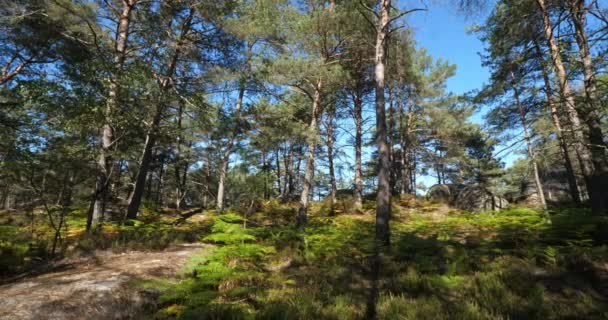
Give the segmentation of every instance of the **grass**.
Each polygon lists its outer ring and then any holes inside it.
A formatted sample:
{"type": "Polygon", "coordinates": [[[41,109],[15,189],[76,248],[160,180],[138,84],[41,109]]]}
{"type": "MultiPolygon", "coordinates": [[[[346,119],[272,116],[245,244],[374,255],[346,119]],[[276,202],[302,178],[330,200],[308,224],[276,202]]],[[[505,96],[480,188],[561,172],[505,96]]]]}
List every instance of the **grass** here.
{"type": "MultiPolygon", "coordinates": [[[[590,215],[586,210],[566,209],[545,212],[524,208],[474,214],[449,209],[421,200],[407,198],[395,200],[392,220],[391,251],[385,258],[379,280],[380,295],[374,303],[379,319],[608,319],[608,218],[590,215]]],[[[68,217],[67,246],[79,250],[111,248],[161,249],[176,241],[201,241],[214,245],[203,254],[192,256],[182,270],[178,281],[163,279],[137,281],[137,285],[160,293],[157,304],[147,317],[151,319],[363,319],[366,315],[371,284],[370,265],[374,232],[373,203],[367,201],[362,212],[348,214],[347,206],[332,217],[323,203],[313,204],[308,225],[305,231],[294,229],[296,205],[265,201],[247,219],[237,212],[222,213],[204,212],[210,218],[203,223],[186,222],[175,226],[176,218],[149,210],[144,212],[139,220],[123,224],[107,223],[94,235],[84,235],[84,217],[81,210],[74,209],[68,217]]],[[[36,239],[40,240],[38,248],[44,247],[50,231],[42,219],[32,225],[29,220],[13,221],[0,227],[0,244],[3,266],[26,266],[27,262],[43,256],[32,243],[36,239]]]]}
{"type": "MultiPolygon", "coordinates": [[[[547,213],[524,208],[516,208],[497,213],[488,212],[477,214],[449,211],[441,218],[429,214],[430,210],[420,210],[424,203],[406,207],[398,206],[393,217],[391,254],[386,258],[380,280],[381,293],[376,305],[379,319],[603,319],[607,317],[606,290],[598,281],[608,271],[601,268],[608,260],[608,251],[603,235],[607,222],[605,218],[591,216],[585,211],[565,210],[547,213]]],[[[374,227],[372,214],[342,214],[332,218],[322,211],[312,212],[307,230],[302,232],[286,226],[293,222],[288,215],[293,212],[288,205],[273,204],[282,208],[260,208],[273,211],[270,220],[262,211],[255,214],[254,227],[243,228],[243,219],[234,213],[214,217],[213,232],[201,240],[217,245],[209,255],[193,257],[183,271],[183,279],[162,291],[159,307],[149,317],[157,319],[361,319],[365,317],[370,281],[370,258],[374,227]]]]}
{"type": "MultiPolygon", "coordinates": [[[[164,214],[147,209],[142,210],[139,220],[127,221],[107,221],[99,228],[92,233],[86,233],[86,207],[74,207],[67,210],[65,227],[62,231],[59,246],[60,257],[79,252],[87,252],[100,249],[111,249],[117,251],[129,249],[150,250],[161,250],[174,243],[199,241],[201,234],[209,233],[210,225],[205,222],[193,222],[187,221],[177,224],[178,217],[164,214]]],[[[0,212],[0,276],[8,277],[26,271],[50,258],[51,245],[54,232],[45,215],[38,210],[33,212],[0,212]]]]}

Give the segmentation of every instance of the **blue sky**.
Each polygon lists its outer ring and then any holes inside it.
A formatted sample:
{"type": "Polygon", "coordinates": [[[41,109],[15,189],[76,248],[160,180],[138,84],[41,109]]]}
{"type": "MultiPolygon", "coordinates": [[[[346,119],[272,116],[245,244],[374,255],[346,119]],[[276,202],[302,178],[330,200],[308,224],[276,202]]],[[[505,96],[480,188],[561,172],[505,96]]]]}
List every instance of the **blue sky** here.
{"type": "Polygon", "coordinates": [[[470,25],[483,22],[483,14],[479,14],[473,17],[466,17],[463,13],[458,11],[455,6],[444,3],[433,2],[427,5],[429,11],[416,12],[411,14],[407,20],[408,25],[413,28],[418,45],[426,48],[433,57],[444,59],[458,66],[456,75],[448,81],[448,90],[458,94],[464,93],[481,87],[489,78],[489,71],[481,65],[481,60],[478,53],[483,51],[483,45],[476,35],[467,33],[467,29],[470,25]]]}
{"type": "MultiPolygon", "coordinates": [[[[436,59],[442,59],[457,66],[456,74],[447,81],[447,90],[456,94],[463,94],[480,88],[489,81],[490,71],[482,65],[480,55],[484,50],[484,44],[479,40],[477,35],[466,32],[471,25],[483,23],[490,10],[480,10],[467,16],[454,5],[455,0],[431,0],[427,1],[421,0],[421,7],[426,7],[428,11],[421,11],[410,14],[405,21],[409,27],[413,29],[415,38],[418,46],[426,48],[428,53],[436,59]]],[[[514,160],[522,156],[515,149],[501,153],[502,160],[509,167],[514,160]]],[[[431,175],[419,175],[417,179],[418,183],[422,182],[428,188],[437,182],[433,172],[429,172],[431,175]]],[[[483,115],[485,111],[482,107],[471,119],[474,123],[484,124],[483,115]]],[[[414,1],[398,1],[397,6],[402,10],[411,9],[414,1]]],[[[375,147],[364,149],[364,161],[368,160],[375,147]]],[[[348,163],[353,161],[354,152],[350,147],[347,147],[348,163]]],[[[352,177],[350,170],[345,170],[342,177],[349,181],[352,177]]],[[[418,189],[419,193],[424,194],[425,190],[418,189]]],[[[487,0],[489,6],[491,1],[487,0]]]]}
{"type": "MultiPolygon", "coordinates": [[[[447,90],[457,94],[463,94],[479,88],[489,81],[490,73],[488,69],[482,66],[480,55],[484,50],[484,45],[476,35],[466,31],[474,24],[481,24],[489,13],[489,10],[480,10],[467,15],[457,9],[455,5],[449,1],[430,0],[422,2],[422,7],[426,6],[428,10],[413,13],[406,19],[407,23],[414,31],[415,38],[419,47],[425,47],[434,58],[441,58],[457,66],[456,74],[447,81],[447,90]]],[[[511,165],[520,155],[512,150],[501,154],[506,165],[511,165]]],[[[483,109],[471,118],[472,121],[483,125],[483,109]]],[[[435,183],[435,177],[425,176],[420,179],[427,187],[435,183]]],[[[402,7],[403,3],[399,0],[400,9],[410,9],[402,7]]],[[[406,4],[411,5],[411,1],[406,4]]]]}

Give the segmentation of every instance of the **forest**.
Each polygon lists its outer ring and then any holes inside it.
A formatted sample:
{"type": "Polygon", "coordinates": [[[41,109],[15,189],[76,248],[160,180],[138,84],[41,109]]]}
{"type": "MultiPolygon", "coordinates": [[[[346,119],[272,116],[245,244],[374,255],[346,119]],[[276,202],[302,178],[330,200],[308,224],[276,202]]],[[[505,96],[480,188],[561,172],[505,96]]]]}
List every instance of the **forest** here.
{"type": "MultiPolygon", "coordinates": [[[[0,319],[608,319],[608,2],[597,0],[0,0],[0,319]],[[453,90],[455,76],[471,72],[472,66],[457,65],[424,47],[412,19],[441,7],[467,23],[464,37],[474,37],[484,47],[476,58],[489,77],[464,93],[453,90]]],[[[461,45],[448,50],[469,53],[476,49],[461,45]]]]}

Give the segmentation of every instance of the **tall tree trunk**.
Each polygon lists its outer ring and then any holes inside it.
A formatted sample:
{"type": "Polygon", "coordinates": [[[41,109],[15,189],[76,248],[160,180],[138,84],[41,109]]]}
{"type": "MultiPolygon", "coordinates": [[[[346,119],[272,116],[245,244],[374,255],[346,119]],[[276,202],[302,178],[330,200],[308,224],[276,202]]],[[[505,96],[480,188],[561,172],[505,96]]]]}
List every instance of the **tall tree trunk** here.
{"type": "Polygon", "coordinates": [[[165,174],[165,163],[164,158],[161,158],[160,161],[159,165],[158,186],[157,184],[156,198],[155,202],[157,206],[161,207],[165,205],[164,196],[165,174]]]}
{"type": "MultiPolygon", "coordinates": [[[[161,112],[157,110],[150,129],[147,134],[142,154],[139,163],[139,169],[136,178],[132,194],[127,211],[127,219],[136,219],[137,215],[145,188],[147,175],[153,158],[152,153],[155,144],[156,136],[156,131],[161,119],[161,112]]],[[[157,109],[165,107],[159,105],[157,109]]]]}
{"type": "MultiPolygon", "coordinates": [[[[187,151],[184,156],[181,146],[185,143],[183,136],[179,133],[176,143],[177,145],[176,151],[175,168],[174,177],[176,185],[176,194],[175,205],[177,210],[180,210],[187,191],[187,184],[188,172],[190,164],[190,151],[189,151],[192,146],[192,141],[188,142],[187,151]]],[[[178,127],[181,133],[182,109],[181,111],[182,106],[180,105],[178,120],[178,127]]]]}
{"type": "Polygon", "coordinates": [[[543,77],[544,89],[547,98],[547,102],[551,115],[552,121],[556,130],[556,133],[559,144],[562,151],[566,171],[570,194],[575,204],[581,206],[581,199],[579,187],[573,166],[573,160],[569,150],[561,123],[557,106],[553,98],[553,91],[552,89],[548,71],[546,67],[544,58],[540,46],[535,38],[534,40],[535,51],[540,64],[543,77]]]}
{"type": "Polygon", "coordinates": [[[275,159],[276,173],[277,193],[281,198],[282,194],[282,190],[283,191],[282,187],[281,178],[281,167],[280,162],[281,164],[280,153],[280,147],[275,148],[275,159]]]}
{"type": "MultiPolygon", "coordinates": [[[[146,188],[144,192],[144,198],[150,200],[148,199],[152,199],[153,190],[154,174],[154,170],[149,170],[146,180],[147,187],[146,188]]],[[[157,149],[154,149],[151,162],[157,161],[158,163],[158,158],[159,158],[157,149]]],[[[133,187],[135,186],[135,182],[137,179],[137,172],[136,172],[132,182],[133,187]]],[[[131,194],[129,198],[129,204],[132,200],[133,196],[133,190],[131,190],[131,194]]],[[[138,166],[139,164],[139,159],[138,161],[138,166]]]]}
{"type": "Polygon", "coordinates": [[[371,271],[372,275],[370,293],[367,305],[366,319],[377,319],[376,305],[380,290],[380,279],[381,267],[385,251],[390,248],[390,227],[389,223],[391,213],[390,170],[389,147],[387,139],[387,134],[385,108],[385,71],[387,39],[390,31],[390,16],[391,0],[378,0],[379,12],[375,14],[378,18],[376,29],[376,37],[374,61],[376,128],[376,142],[378,149],[378,179],[376,207],[374,252],[371,271]]]}
{"type": "Polygon", "coordinates": [[[123,6],[118,22],[114,52],[114,69],[110,80],[108,96],[104,113],[104,122],[100,139],[100,148],[97,163],[96,183],[93,198],[93,203],[87,215],[87,223],[86,227],[87,231],[93,229],[96,225],[102,221],[105,211],[107,192],[111,169],[110,149],[114,141],[114,134],[112,124],[112,116],[118,104],[119,84],[119,80],[126,56],[128,38],[132,12],[137,0],[122,0],[123,6]]]}
{"type": "Polygon", "coordinates": [[[608,213],[608,160],[606,152],[607,146],[604,141],[604,136],[602,130],[602,125],[597,104],[597,94],[595,73],[590,50],[585,30],[586,18],[585,0],[575,0],[571,2],[571,16],[574,23],[577,43],[579,47],[580,58],[583,65],[584,85],[587,108],[581,112],[585,122],[588,126],[589,142],[589,147],[592,155],[591,160],[593,164],[594,170],[592,178],[590,182],[592,186],[588,188],[591,205],[593,212],[599,214],[603,214],[608,213]]]}
{"type": "Polygon", "coordinates": [[[387,39],[389,31],[389,12],[391,5],[391,0],[380,0],[380,18],[378,22],[375,49],[375,95],[376,123],[376,141],[378,148],[378,183],[376,217],[376,241],[382,246],[390,246],[390,232],[389,221],[391,213],[390,194],[390,170],[389,147],[387,139],[387,130],[385,110],[385,74],[386,52],[387,39]]]}
{"type": "MultiPolygon", "coordinates": [[[[183,188],[182,181],[181,163],[182,161],[182,142],[183,144],[182,129],[183,104],[179,103],[176,122],[178,131],[176,137],[175,161],[174,172],[174,177],[176,185],[176,191],[175,206],[177,210],[181,210],[181,204],[183,197],[182,195],[184,190],[183,188]]],[[[187,168],[184,169],[184,175],[187,171],[187,168]]]]}
{"type": "Polygon", "coordinates": [[[244,77],[239,80],[239,90],[235,108],[234,121],[232,135],[223,153],[221,160],[219,173],[218,188],[216,200],[216,209],[219,213],[224,211],[224,204],[225,182],[230,158],[238,135],[241,116],[241,111],[249,74],[249,62],[252,56],[252,48],[253,44],[250,40],[248,43],[246,67],[246,71],[244,77]]]}
{"type": "Polygon", "coordinates": [[[309,198],[312,193],[312,187],[314,176],[314,163],[315,151],[318,129],[318,118],[320,114],[321,104],[321,96],[322,84],[321,80],[318,80],[315,86],[312,104],[311,117],[310,123],[308,128],[307,141],[306,167],[302,190],[300,198],[300,206],[298,211],[297,222],[298,228],[303,229],[307,223],[307,214],[309,198]]]}
{"type": "Polygon", "coordinates": [[[179,37],[176,44],[175,50],[167,66],[168,66],[165,76],[158,80],[161,95],[160,100],[157,104],[151,125],[148,129],[144,146],[140,162],[139,171],[136,180],[132,197],[127,210],[127,218],[132,219],[136,219],[144,189],[147,175],[149,168],[151,159],[151,152],[155,145],[160,123],[167,104],[165,95],[172,84],[176,68],[186,39],[185,39],[190,30],[192,20],[196,11],[194,7],[191,7],[188,15],[182,23],[179,37]]]}
{"type": "Polygon", "coordinates": [[[62,188],[59,196],[56,203],[57,206],[68,207],[72,205],[72,199],[75,176],[74,171],[70,170],[65,173],[64,178],[62,184],[62,188]]]}
{"type": "Polygon", "coordinates": [[[417,195],[416,194],[416,183],[417,185],[416,176],[417,165],[416,160],[416,150],[412,148],[410,152],[410,162],[409,160],[410,166],[409,170],[410,180],[410,191],[413,196],[417,195]]]}
{"type": "Polygon", "coordinates": [[[328,159],[330,182],[330,199],[331,203],[330,214],[334,215],[335,205],[337,202],[337,185],[335,173],[334,162],[334,123],[335,109],[332,108],[327,114],[328,115],[326,128],[327,132],[327,139],[328,159]]]}
{"type": "Polygon", "coordinates": [[[535,185],[540,204],[542,208],[546,209],[546,204],[542,182],[541,181],[537,163],[535,153],[533,149],[532,143],[527,124],[524,110],[520,100],[519,91],[517,87],[517,82],[513,71],[511,71],[510,75],[513,86],[514,94],[515,101],[517,105],[524,133],[524,137],[526,141],[528,154],[532,165],[535,185]]]}
{"type": "Polygon", "coordinates": [[[362,90],[357,90],[357,93],[355,93],[353,101],[354,105],[355,135],[355,166],[354,191],[355,209],[362,209],[363,198],[362,165],[362,146],[363,124],[363,120],[362,109],[363,105],[362,96],[362,90]]]}
{"type": "Polygon", "coordinates": [[[391,195],[396,194],[396,181],[397,173],[395,169],[394,162],[395,161],[394,148],[393,134],[395,125],[395,109],[393,91],[391,85],[387,86],[388,96],[388,104],[389,114],[387,124],[387,140],[389,153],[388,157],[390,165],[389,166],[389,187],[391,195]]]}
{"type": "Polygon", "coordinates": [[[411,130],[413,115],[412,109],[413,109],[411,90],[408,89],[407,106],[407,113],[402,105],[400,108],[401,118],[401,142],[400,140],[402,155],[401,153],[402,163],[402,173],[401,173],[403,181],[402,193],[404,194],[411,193],[412,188],[411,179],[411,165],[412,167],[411,158],[411,130]]]}
{"type": "Polygon", "coordinates": [[[233,129],[232,135],[223,153],[220,164],[218,175],[219,173],[218,187],[216,201],[216,210],[219,212],[223,212],[225,208],[224,206],[225,188],[225,181],[228,169],[229,162],[236,140],[239,129],[240,115],[245,92],[245,82],[241,81],[235,109],[235,121],[233,129]]]}
{"type": "Polygon", "coordinates": [[[203,193],[202,204],[202,208],[207,209],[208,207],[208,203],[209,199],[210,189],[209,184],[210,186],[211,168],[211,161],[210,156],[211,155],[207,154],[206,164],[204,170],[205,174],[204,179],[202,191],[203,193]]]}
{"type": "Polygon", "coordinates": [[[287,147],[284,147],[283,161],[284,165],[284,169],[283,192],[281,196],[282,200],[286,200],[291,194],[293,185],[293,167],[292,163],[293,153],[293,145],[291,145],[288,152],[287,147]]]}
{"type": "MultiPolygon", "coordinates": [[[[397,98],[397,109],[399,121],[398,122],[398,144],[400,148],[399,161],[399,168],[400,172],[398,174],[399,178],[398,193],[401,195],[406,194],[406,170],[407,162],[406,158],[405,141],[405,114],[403,90],[401,88],[398,93],[400,93],[397,98]]],[[[399,84],[399,88],[403,87],[403,83],[400,78],[399,84]]]]}
{"type": "Polygon", "coordinates": [[[299,148],[297,157],[297,161],[295,163],[294,167],[294,171],[293,171],[295,175],[294,179],[290,180],[292,185],[291,190],[296,190],[296,183],[303,185],[303,183],[301,173],[301,166],[304,154],[303,153],[303,149],[299,148]]]}
{"type": "Polygon", "coordinates": [[[605,201],[597,198],[605,191],[599,190],[595,187],[594,171],[594,166],[589,148],[586,143],[593,143],[590,139],[586,138],[581,127],[579,115],[575,107],[575,100],[567,77],[567,73],[560,54],[560,50],[556,40],[553,35],[553,27],[550,20],[545,0],[535,0],[542,15],[544,32],[551,54],[553,66],[558,79],[560,96],[564,102],[564,106],[571,125],[574,137],[573,145],[579,161],[591,202],[594,213],[600,213],[598,205],[605,201]]]}

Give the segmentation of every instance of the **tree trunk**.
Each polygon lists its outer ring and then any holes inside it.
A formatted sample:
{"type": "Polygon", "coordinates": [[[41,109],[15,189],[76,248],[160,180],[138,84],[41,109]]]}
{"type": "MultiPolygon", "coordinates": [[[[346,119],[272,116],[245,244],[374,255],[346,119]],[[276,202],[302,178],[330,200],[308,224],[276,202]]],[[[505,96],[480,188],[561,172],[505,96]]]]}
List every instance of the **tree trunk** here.
{"type": "Polygon", "coordinates": [[[326,127],[327,131],[327,138],[328,160],[329,167],[330,185],[331,188],[330,193],[330,199],[331,203],[330,214],[333,215],[337,201],[337,184],[335,175],[334,160],[333,156],[334,152],[334,120],[335,110],[333,109],[328,112],[327,125],[326,127]]]}
{"type": "Polygon", "coordinates": [[[265,200],[269,199],[268,177],[268,176],[270,165],[269,159],[268,159],[266,150],[261,150],[261,156],[262,170],[264,182],[263,183],[263,197],[265,200]]]}
{"type": "MultiPolygon", "coordinates": [[[[175,203],[176,210],[180,210],[183,197],[184,189],[186,183],[182,184],[182,146],[183,141],[182,132],[183,103],[180,103],[178,107],[177,117],[176,121],[178,133],[177,131],[176,143],[175,156],[174,177],[176,186],[175,194],[176,192],[175,203]]],[[[187,173],[187,166],[183,171],[184,176],[184,180],[187,173]]]]}
{"type": "Polygon", "coordinates": [[[151,158],[151,152],[154,147],[156,141],[156,137],[162,117],[166,107],[165,95],[172,84],[172,80],[182,51],[186,36],[190,30],[192,20],[196,11],[193,6],[189,11],[189,13],[182,24],[179,38],[178,38],[175,49],[168,64],[167,72],[163,78],[158,80],[161,96],[160,100],[157,104],[151,125],[148,129],[140,163],[139,171],[136,180],[132,197],[127,210],[127,218],[132,219],[136,219],[144,189],[151,158]]]}
{"type": "Polygon", "coordinates": [[[583,67],[585,96],[587,107],[582,113],[583,118],[589,129],[589,147],[592,155],[591,159],[594,169],[593,175],[590,182],[591,186],[588,188],[591,205],[593,212],[597,214],[603,214],[608,213],[608,159],[606,155],[606,151],[607,147],[603,138],[602,125],[597,104],[597,94],[595,73],[588,42],[585,32],[586,16],[585,0],[573,0],[571,8],[571,16],[574,23],[576,38],[583,67]]]}
{"type": "MultiPolygon", "coordinates": [[[[574,138],[573,145],[580,163],[585,182],[590,197],[593,213],[601,213],[601,205],[605,200],[599,198],[605,191],[597,189],[595,185],[596,181],[594,178],[594,165],[590,151],[586,143],[593,144],[593,141],[585,137],[581,127],[579,115],[575,107],[575,100],[567,77],[567,73],[560,54],[560,50],[556,40],[553,36],[553,31],[546,5],[545,0],[536,0],[542,16],[543,22],[543,27],[548,45],[551,51],[552,63],[558,79],[559,85],[559,91],[572,127],[574,138]]],[[[602,154],[600,158],[604,158],[602,154]]]]}
{"type": "Polygon", "coordinates": [[[390,85],[387,87],[388,95],[388,104],[389,114],[387,124],[387,135],[386,133],[389,153],[388,157],[390,165],[389,166],[389,187],[391,195],[396,194],[396,179],[397,173],[394,166],[394,148],[393,135],[395,124],[395,111],[393,91],[390,85]]]}
{"type": "MultiPolygon", "coordinates": [[[[398,115],[399,119],[398,124],[398,136],[399,140],[398,142],[400,149],[399,162],[399,166],[400,172],[398,173],[399,179],[398,193],[402,195],[407,193],[406,178],[406,171],[407,163],[406,156],[405,129],[405,112],[403,94],[403,90],[399,90],[400,93],[397,98],[398,104],[398,115]]],[[[403,85],[403,82],[400,79],[399,84],[400,89],[403,85]]]]}
{"type": "Polygon", "coordinates": [[[378,148],[378,183],[376,217],[376,240],[379,245],[388,247],[390,244],[390,232],[389,221],[391,213],[390,194],[390,170],[389,147],[387,140],[387,130],[385,110],[385,69],[387,37],[389,32],[389,12],[391,4],[391,0],[381,0],[380,17],[377,28],[377,34],[375,48],[375,90],[376,128],[376,141],[378,148]]]}
{"type": "Polygon", "coordinates": [[[233,129],[232,135],[223,153],[220,165],[218,175],[219,173],[218,188],[216,202],[216,209],[219,213],[224,211],[225,183],[230,157],[231,156],[238,133],[239,128],[240,116],[243,100],[245,92],[245,83],[241,82],[237,99],[235,110],[235,121],[233,129]]]}
{"type": "Polygon", "coordinates": [[[318,128],[318,118],[320,114],[322,82],[319,79],[316,84],[312,104],[311,117],[311,121],[308,128],[306,163],[306,167],[302,190],[300,198],[300,205],[297,218],[297,227],[303,229],[307,223],[307,213],[309,198],[312,193],[312,185],[314,177],[314,163],[315,151],[318,128]]]}
{"type": "Polygon", "coordinates": [[[535,184],[538,197],[541,205],[543,209],[547,209],[544,193],[543,186],[540,177],[537,163],[535,154],[533,150],[532,143],[527,124],[524,110],[520,100],[519,91],[517,87],[517,83],[513,71],[511,71],[510,75],[513,86],[514,94],[515,101],[517,105],[524,133],[524,137],[526,141],[528,154],[532,165],[535,184]]]}
{"type": "Polygon", "coordinates": [[[410,167],[409,171],[410,177],[410,191],[413,196],[417,195],[416,194],[416,183],[417,185],[416,176],[417,165],[416,160],[416,151],[415,149],[411,149],[410,156],[410,167]]]}
{"type": "Polygon", "coordinates": [[[405,160],[406,165],[403,169],[405,170],[403,174],[405,179],[407,179],[407,188],[408,193],[415,195],[415,189],[414,166],[415,166],[413,153],[414,149],[412,147],[412,129],[414,121],[414,100],[412,94],[412,88],[408,86],[407,92],[408,96],[407,101],[407,112],[405,122],[404,130],[403,134],[404,136],[402,144],[402,148],[404,153],[403,156],[405,160]]]}
{"type": "Polygon", "coordinates": [[[124,64],[127,50],[127,44],[132,11],[137,0],[124,0],[117,28],[116,39],[114,53],[114,65],[115,69],[110,79],[108,98],[106,102],[106,107],[104,111],[104,122],[100,139],[100,147],[97,163],[96,183],[93,198],[93,204],[87,215],[87,221],[86,230],[88,231],[92,229],[103,220],[105,210],[107,191],[110,175],[110,167],[112,162],[110,156],[110,148],[114,141],[114,134],[112,126],[112,115],[118,104],[119,83],[120,74],[124,64]]]}
{"type": "Polygon", "coordinates": [[[534,40],[535,49],[541,68],[544,84],[544,88],[553,124],[554,124],[558,141],[562,151],[568,182],[570,194],[575,204],[579,206],[581,205],[581,199],[579,187],[575,173],[572,165],[573,161],[564,135],[558,110],[553,98],[553,93],[549,76],[540,46],[535,38],[534,40]]]}
{"type": "Polygon", "coordinates": [[[161,119],[161,112],[159,109],[164,107],[158,106],[151,128],[148,131],[144,145],[143,151],[139,163],[139,168],[135,182],[134,189],[127,210],[127,219],[136,219],[137,215],[145,188],[146,180],[151,162],[153,158],[152,153],[156,138],[156,131],[161,119]]]}
{"type": "Polygon", "coordinates": [[[282,187],[281,178],[281,169],[280,162],[281,164],[280,157],[280,147],[277,147],[277,149],[275,149],[275,159],[276,173],[277,193],[281,198],[282,194],[282,190],[283,191],[282,187]]]}
{"type": "Polygon", "coordinates": [[[164,198],[165,173],[165,164],[164,157],[160,159],[159,167],[158,182],[155,203],[158,207],[162,207],[165,203],[164,198]]]}
{"type": "Polygon", "coordinates": [[[210,186],[209,188],[211,173],[211,160],[209,156],[209,154],[207,154],[207,162],[204,169],[205,173],[203,185],[202,189],[203,197],[201,201],[202,201],[202,208],[206,209],[208,208],[208,204],[210,191],[210,186]]]}
{"type": "Polygon", "coordinates": [[[354,191],[355,209],[362,209],[363,198],[362,165],[362,146],[363,124],[363,120],[362,109],[363,103],[361,95],[362,95],[362,90],[358,90],[354,97],[354,110],[355,130],[356,128],[355,137],[355,168],[354,187],[354,191]]]}
{"type": "Polygon", "coordinates": [[[229,160],[240,128],[239,128],[241,116],[241,112],[244,96],[246,90],[247,78],[249,74],[249,62],[252,56],[252,48],[253,44],[250,40],[248,44],[247,59],[246,63],[247,65],[247,70],[245,76],[239,80],[239,90],[235,108],[234,122],[235,121],[231,137],[223,153],[220,165],[217,197],[216,198],[216,208],[217,212],[224,212],[224,204],[225,180],[228,168],[229,160]]]}
{"type": "Polygon", "coordinates": [[[283,159],[284,167],[284,171],[283,192],[281,198],[284,200],[288,198],[291,194],[293,185],[293,167],[292,163],[293,151],[293,145],[291,145],[288,152],[286,146],[284,149],[283,159]]]}
{"type": "Polygon", "coordinates": [[[376,206],[375,233],[374,253],[372,261],[371,280],[371,285],[366,314],[367,319],[377,319],[376,306],[380,290],[380,275],[384,254],[390,247],[390,221],[391,209],[389,144],[388,146],[387,135],[385,108],[385,69],[387,40],[390,30],[390,16],[391,0],[378,0],[380,10],[377,14],[376,37],[374,62],[375,90],[376,134],[376,142],[378,149],[378,180],[376,206]]]}

